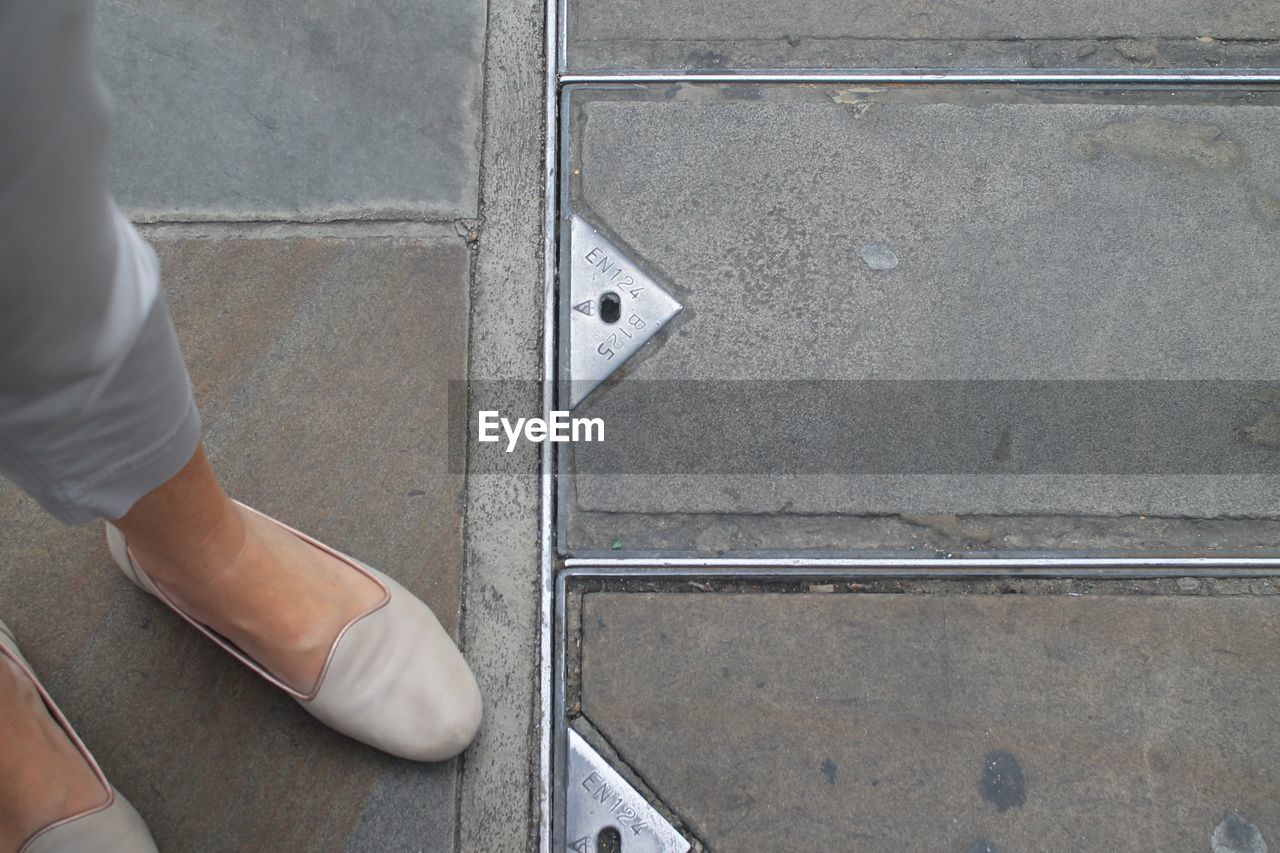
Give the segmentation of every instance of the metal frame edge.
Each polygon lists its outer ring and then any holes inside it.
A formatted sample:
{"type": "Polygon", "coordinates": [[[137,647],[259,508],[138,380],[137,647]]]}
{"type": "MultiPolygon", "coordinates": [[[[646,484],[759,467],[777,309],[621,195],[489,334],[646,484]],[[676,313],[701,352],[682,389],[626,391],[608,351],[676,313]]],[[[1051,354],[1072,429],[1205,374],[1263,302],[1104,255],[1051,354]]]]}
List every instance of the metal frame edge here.
{"type": "Polygon", "coordinates": [[[846,84],[873,83],[1004,84],[1222,85],[1255,85],[1280,84],[1280,73],[1274,71],[1174,69],[1151,72],[1116,72],[1066,68],[1049,71],[1029,71],[1005,68],[973,69],[919,69],[897,68],[850,70],[829,70],[799,68],[728,72],[707,72],[672,70],[564,73],[560,75],[560,84],[635,84],[708,83],[714,84],[813,83],[846,84]]]}
{"type": "MultiPolygon", "coordinates": [[[[538,848],[541,853],[551,853],[555,797],[552,746],[555,733],[552,620],[556,604],[554,553],[554,443],[546,442],[541,445],[539,480],[540,505],[539,592],[538,771],[538,848]]],[[[556,299],[558,180],[558,94],[561,65],[561,0],[546,0],[544,28],[544,147],[543,298],[543,416],[548,418],[555,405],[556,319],[556,299]]]]}
{"type": "Polygon", "coordinates": [[[729,579],[749,573],[753,576],[795,576],[813,572],[836,573],[856,571],[864,574],[884,576],[914,571],[925,572],[932,576],[976,576],[997,573],[1034,577],[1036,572],[1054,572],[1056,576],[1084,576],[1103,571],[1114,571],[1125,577],[1151,577],[1189,575],[1270,576],[1280,574],[1280,557],[1212,556],[1073,557],[1011,556],[993,557],[927,557],[913,558],[891,557],[663,557],[565,558],[563,570],[576,576],[592,573],[616,573],[620,576],[661,573],[679,574],[704,574],[729,579]]]}

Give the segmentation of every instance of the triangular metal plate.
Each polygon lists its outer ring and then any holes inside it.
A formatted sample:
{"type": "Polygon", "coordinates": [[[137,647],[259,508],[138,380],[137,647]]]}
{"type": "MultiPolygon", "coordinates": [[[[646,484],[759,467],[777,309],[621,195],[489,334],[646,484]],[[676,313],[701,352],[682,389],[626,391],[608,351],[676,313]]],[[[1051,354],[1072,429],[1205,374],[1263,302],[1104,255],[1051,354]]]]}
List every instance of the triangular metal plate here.
{"type": "Polygon", "coordinates": [[[687,853],[692,846],[574,730],[568,729],[568,778],[566,796],[566,849],[580,853],[597,853],[600,833],[612,826],[622,838],[621,849],[630,853],[687,853]]]}
{"type": "Polygon", "coordinates": [[[568,352],[569,408],[573,408],[648,341],[683,308],[681,304],[629,259],[611,242],[579,215],[571,214],[569,218],[569,239],[566,253],[569,303],[567,330],[568,352]]]}

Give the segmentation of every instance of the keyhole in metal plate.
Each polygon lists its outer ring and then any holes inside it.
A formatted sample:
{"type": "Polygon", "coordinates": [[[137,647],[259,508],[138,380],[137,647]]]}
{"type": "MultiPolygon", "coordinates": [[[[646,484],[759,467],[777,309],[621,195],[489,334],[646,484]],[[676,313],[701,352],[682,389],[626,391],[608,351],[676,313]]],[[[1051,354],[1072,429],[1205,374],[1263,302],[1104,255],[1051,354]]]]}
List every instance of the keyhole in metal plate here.
{"type": "Polygon", "coordinates": [[[621,300],[618,294],[611,292],[607,292],[600,298],[600,317],[605,323],[610,324],[616,323],[620,319],[621,313],[621,300]]]}
{"type": "Polygon", "coordinates": [[[598,853],[621,853],[622,849],[622,839],[619,830],[613,827],[606,827],[599,832],[596,840],[596,844],[598,853]]]}

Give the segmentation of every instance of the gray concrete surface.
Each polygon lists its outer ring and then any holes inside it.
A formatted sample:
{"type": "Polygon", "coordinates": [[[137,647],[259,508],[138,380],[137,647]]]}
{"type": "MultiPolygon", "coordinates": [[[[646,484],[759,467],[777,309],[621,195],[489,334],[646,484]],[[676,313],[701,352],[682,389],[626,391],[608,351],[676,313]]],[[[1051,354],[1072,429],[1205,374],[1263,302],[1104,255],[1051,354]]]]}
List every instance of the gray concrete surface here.
{"type": "Polygon", "coordinates": [[[754,0],[747,2],[686,3],[675,0],[569,0],[568,61],[574,70],[619,70],[653,68],[702,69],[796,67],[829,68],[868,67],[1103,67],[1136,69],[1154,67],[1274,67],[1280,54],[1280,11],[1267,0],[1212,5],[1190,0],[1157,0],[1120,4],[1094,0],[1055,5],[1008,0],[1002,2],[914,0],[852,4],[814,0],[787,4],[784,14],[776,3],[754,0]]]}
{"type": "MultiPolygon", "coordinates": [[[[527,445],[511,455],[504,469],[468,469],[464,639],[466,654],[478,678],[487,708],[484,729],[466,756],[462,778],[457,844],[460,851],[519,851],[536,849],[538,787],[535,721],[539,652],[539,492],[537,448],[527,445]]],[[[489,0],[482,189],[484,224],[478,250],[471,296],[471,350],[469,376],[475,381],[504,379],[522,381],[484,384],[504,390],[499,408],[531,417],[540,410],[541,365],[542,263],[543,49],[542,6],[535,0],[489,0]]]]}
{"type": "Polygon", "coordinates": [[[389,0],[354,5],[328,0],[316,3],[263,3],[252,0],[206,5],[160,0],[139,3],[107,0],[99,8],[99,61],[116,103],[112,171],[121,202],[136,220],[252,220],[451,219],[476,216],[485,6],[479,3],[389,0]]]}
{"type": "MultiPolygon", "coordinates": [[[[470,256],[463,239],[176,239],[149,233],[159,252],[176,323],[206,422],[206,446],[230,493],[386,571],[429,603],[451,632],[459,628],[463,477],[448,467],[446,381],[466,375],[467,328],[455,320],[467,311],[470,256]]],[[[415,766],[383,755],[322,727],[290,700],[206,641],[153,599],[137,591],[112,564],[98,524],[69,530],[44,517],[31,501],[4,486],[0,562],[0,610],[45,682],[115,783],[138,807],[164,850],[301,849],[450,849],[456,811],[456,762],[415,766]]]]}
{"type": "MultiPolygon", "coordinates": [[[[0,492],[4,546],[0,553],[0,608],[115,781],[137,802],[165,849],[451,850],[518,851],[534,845],[538,541],[537,457],[533,451],[514,457],[512,469],[464,479],[463,459],[448,457],[446,383],[468,377],[536,379],[540,374],[541,256],[542,6],[521,0],[488,3],[245,4],[203,10],[169,2],[106,2],[99,7],[99,59],[116,102],[112,178],[122,205],[160,247],[166,283],[205,417],[209,450],[236,495],[382,567],[426,599],[461,641],[484,692],[487,718],[479,740],[460,761],[427,767],[392,760],[333,735],[133,592],[110,567],[96,529],[62,531],[10,488],[0,492]],[[479,343],[470,364],[468,335],[479,343]]],[[[536,387],[526,385],[503,405],[533,415],[540,405],[536,387]]]]}
{"type": "MultiPolygon", "coordinates": [[[[1280,311],[1272,284],[1280,275],[1280,230],[1267,201],[1280,193],[1273,96],[1186,92],[1112,95],[1025,90],[874,90],[810,87],[721,90],[687,86],[620,95],[575,91],[571,109],[570,204],[610,232],[686,305],[682,315],[623,370],[621,381],[587,401],[583,414],[626,413],[647,380],[847,380],[1271,380],[1280,364],[1271,317],[1280,311]],[[898,261],[889,269],[868,264],[860,252],[871,243],[887,245],[898,261]]],[[[694,411],[705,433],[693,452],[706,462],[670,476],[608,476],[611,445],[580,445],[573,451],[583,471],[570,485],[577,508],[604,513],[982,514],[1199,517],[1275,515],[1274,447],[1246,440],[1244,409],[1221,413],[1222,450],[1249,456],[1243,467],[1219,473],[1188,467],[1196,456],[1178,453],[1159,471],[1055,468],[1025,473],[865,470],[849,450],[823,442],[825,474],[785,469],[729,476],[716,462],[740,452],[731,424],[806,417],[789,404],[771,412],[769,397],[708,411],[709,392],[695,402],[684,395],[615,421],[652,438],[656,452],[690,455],[686,423],[694,411]]],[[[901,426],[902,432],[931,440],[955,427],[956,410],[940,406],[901,426]]],[[[990,415],[1015,444],[1024,439],[1017,409],[990,415]]],[[[815,417],[806,425],[815,433],[856,418],[815,417]]],[[[1242,401],[1254,419],[1267,417],[1271,404],[1251,397],[1242,401]]],[[[806,451],[802,441],[775,454],[806,451]]],[[[987,451],[999,455],[998,428],[987,451]]]]}
{"type": "MultiPolygon", "coordinates": [[[[1127,555],[1186,553],[1225,556],[1273,556],[1280,537],[1280,520],[1252,518],[1207,519],[1044,515],[1034,517],[914,513],[854,515],[784,513],[744,514],[667,512],[658,514],[594,512],[574,509],[568,535],[574,555],[616,555],[618,550],[630,549],[696,553],[710,556],[770,553],[853,552],[879,548],[909,556],[972,555],[988,552],[1088,552],[1127,555]]],[[[725,487],[769,489],[773,481],[762,477],[725,487]]],[[[696,489],[697,478],[687,478],[682,484],[696,489]]]]}
{"type": "Polygon", "coordinates": [[[1203,582],[1168,583],[1165,594],[1108,594],[1105,583],[1089,595],[1036,594],[1035,584],[1013,582],[1024,595],[953,594],[971,591],[951,583],[951,595],[802,593],[587,593],[581,609],[581,711],[633,772],[714,851],[1047,850],[1205,850],[1224,819],[1236,814],[1273,846],[1280,833],[1280,759],[1273,734],[1280,722],[1272,697],[1279,685],[1276,587],[1263,580],[1248,587],[1253,595],[1207,595],[1203,582]]]}
{"type": "Polygon", "coordinates": [[[1259,200],[1280,197],[1280,142],[1270,130],[1280,115],[1280,98],[1259,95],[1256,103],[1209,103],[1213,93],[1100,95],[957,89],[874,91],[788,86],[735,92],[654,88],[641,95],[574,92],[571,206],[599,219],[691,302],[662,347],[630,371],[633,379],[1271,379],[1280,363],[1269,320],[1278,307],[1272,283],[1280,273],[1279,222],[1259,200]],[[892,270],[874,269],[858,253],[870,243],[886,243],[900,260],[892,270]]]}

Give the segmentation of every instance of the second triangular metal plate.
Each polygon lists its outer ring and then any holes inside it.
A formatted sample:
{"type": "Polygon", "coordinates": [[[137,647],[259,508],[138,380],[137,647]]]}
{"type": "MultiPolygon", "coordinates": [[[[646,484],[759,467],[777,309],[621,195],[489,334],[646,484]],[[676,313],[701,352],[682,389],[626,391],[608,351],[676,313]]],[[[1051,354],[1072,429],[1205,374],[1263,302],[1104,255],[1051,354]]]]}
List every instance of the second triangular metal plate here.
{"type": "Polygon", "coordinates": [[[611,242],[579,215],[571,214],[569,218],[569,238],[566,252],[569,302],[567,330],[568,404],[572,409],[648,341],[683,308],[681,304],[629,259],[611,242]]]}
{"type": "Polygon", "coordinates": [[[687,853],[691,845],[615,770],[571,727],[568,731],[568,788],[566,792],[566,848],[575,853],[598,853],[600,833],[612,829],[621,840],[621,850],[636,853],[687,853]]]}

